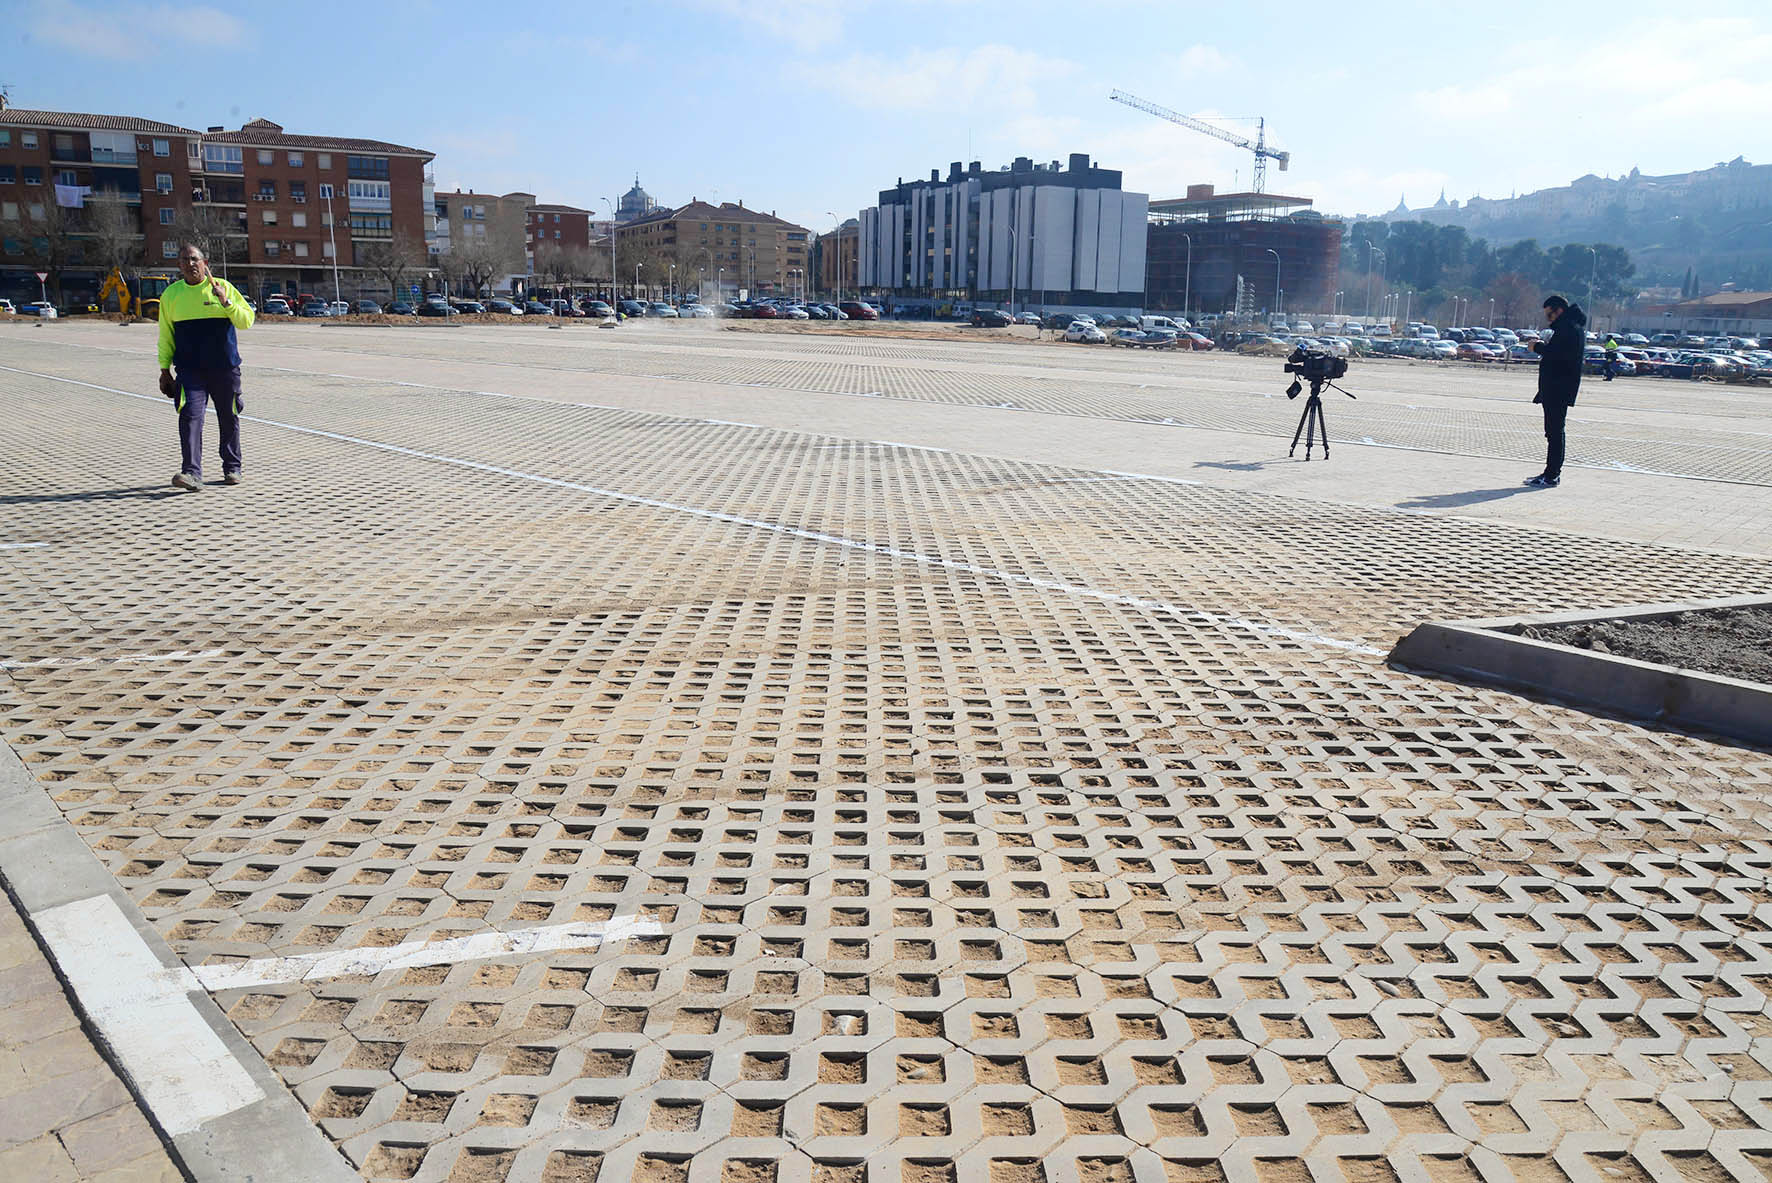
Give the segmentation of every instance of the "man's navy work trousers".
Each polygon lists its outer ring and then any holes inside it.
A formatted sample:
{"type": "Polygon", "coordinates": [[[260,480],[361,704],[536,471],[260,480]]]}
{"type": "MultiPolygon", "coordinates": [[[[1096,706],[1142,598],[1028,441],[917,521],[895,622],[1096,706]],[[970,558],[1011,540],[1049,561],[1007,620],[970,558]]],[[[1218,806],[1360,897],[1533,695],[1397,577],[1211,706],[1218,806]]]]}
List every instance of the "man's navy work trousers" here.
{"type": "Polygon", "coordinates": [[[240,368],[197,370],[180,369],[176,376],[181,388],[177,399],[183,472],[200,478],[205,405],[213,401],[220,430],[220,453],[224,473],[239,472],[242,466],[239,419],[243,406],[240,368]]]}

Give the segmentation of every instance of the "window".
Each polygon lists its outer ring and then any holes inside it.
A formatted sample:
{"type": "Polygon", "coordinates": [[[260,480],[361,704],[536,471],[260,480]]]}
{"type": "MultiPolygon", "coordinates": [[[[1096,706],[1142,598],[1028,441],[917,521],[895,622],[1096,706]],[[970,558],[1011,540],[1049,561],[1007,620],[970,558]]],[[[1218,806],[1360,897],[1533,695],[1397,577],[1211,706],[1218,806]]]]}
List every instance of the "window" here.
{"type": "Polygon", "coordinates": [[[176,258],[179,251],[177,241],[170,239],[162,241],[162,253],[164,258],[176,258]]]}
{"type": "Polygon", "coordinates": [[[557,224],[560,220],[560,215],[557,213],[553,215],[553,222],[557,224]]]}
{"type": "Polygon", "coordinates": [[[334,244],[330,241],[326,241],[321,244],[322,252],[322,257],[330,258],[334,256],[334,244]]]}
{"type": "Polygon", "coordinates": [[[321,153],[317,155],[317,167],[321,170],[329,170],[332,168],[331,157],[329,153],[321,153]]]}
{"type": "Polygon", "coordinates": [[[258,185],[258,189],[255,196],[255,200],[266,202],[276,200],[277,192],[275,181],[261,180],[258,185]]]}
{"type": "Polygon", "coordinates": [[[352,212],[349,219],[350,231],[353,237],[373,237],[386,238],[391,237],[391,214],[352,212]]]}
{"type": "Polygon", "coordinates": [[[268,241],[263,244],[264,253],[267,258],[279,258],[281,248],[279,242],[273,241],[268,241]]]}
{"type": "Polygon", "coordinates": [[[331,227],[333,224],[333,219],[331,214],[323,211],[320,215],[320,225],[323,227],[331,227]]]}
{"type": "Polygon", "coordinates": [[[294,253],[297,258],[307,258],[309,254],[309,244],[304,241],[299,241],[294,244],[294,253]]]}
{"type": "Polygon", "coordinates": [[[292,217],[291,226],[295,228],[305,228],[307,224],[307,216],[305,212],[293,212],[292,217]]]}
{"type": "Polygon", "coordinates": [[[204,167],[207,172],[243,173],[243,151],[241,147],[222,144],[204,144],[203,149],[204,167]]]}
{"type": "Polygon", "coordinates": [[[257,163],[261,166],[271,166],[274,162],[274,152],[267,149],[260,149],[257,153],[257,163]]]}
{"type": "Polygon", "coordinates": [[[43,181],[43,170],[40,166],[25,165],[23,169],[24,183],[28,185],[41,185],[43,181]]]}
{"type": "Polygon", "coordinates": [[[17,179],[15,166],[9,165],[0,165],[0,184],[15,184],[17,179]]]}
{"type": "Polygon", "coordinates": [[[17,221],[19,208],[16,202],[8,201],[0,204],[0,221],[17,221]]]}
{"type": "Polygon", "coordinates": [[[305,181],[290,181],[290,191],[291,199],[298,204],[306,202],[306,188],[305,181]]]}
{"type": "Polygon", "coordinates": [[[171,173],[156,173],[155,178],[156,191],[162,194],[171,194],[173,186],[173,178],[171,173]]]}
{"type": "Polygon", "coordinates": [[[318,192],[320,200],[330,200],[333,196],[333,187],[331,184],[323,183],[318,186],[318,192]]]}
{"type": "MultiPolygon", "coordinates": [[[[137,159],[136,142],[133,133],[94,131],[88,134],[89,157],[94,163],[109,164],[134,164],[137,159]]],[[[82,159],[77,151],[69,159],[82,159]]]]}
{"type": "Polygon", "coordinates": [[[277,211],[273,210],[266,210],[261,212],[261,221],[263,225],[276,225],[278,221],[277,211]]]}
{"type": "Polygon", "coordinates": [[[384,157],[356,156],[347,156],[348,177],[373,180],[387,180],[389,176],[388,160],[384,157]]]}
{"type": "Polygon", "coordinates": [[[300,152],[290,152],[287,157],[288,165],[293,168],[299,168],[304,166],[304,154],[300,152]]]}
{"type": "Polygon", "coordinates": [[[174,222],[175,216],[175,210],[171,207],[163,207],[158,211],[160,224],[165,225],[170,225],[174,222]]]}
{"type": "Polygon", "coordinates": [[[25,131],[21,133],[21,148],[28,150],[36,150],[39,146],[37,133],[33,131],[25,131]]]}
{"type": "Polygon", "coordinates": [[[170,148],[169,139],[153,139],[153,154],[157,157],[168,157],[170,154],[170,148]]]}
{"type": "Polygon", "coordinates": [[[10,130],[0,130],[0,148],[11,148],[11,134],[10,130]]]}
{"type": "Polygon", "coordinates": [[[63,186],[78,186],[78,178],[77,173],[73,170],[60,170],[56,175],[56,179],[55,184],[63,186]]]}

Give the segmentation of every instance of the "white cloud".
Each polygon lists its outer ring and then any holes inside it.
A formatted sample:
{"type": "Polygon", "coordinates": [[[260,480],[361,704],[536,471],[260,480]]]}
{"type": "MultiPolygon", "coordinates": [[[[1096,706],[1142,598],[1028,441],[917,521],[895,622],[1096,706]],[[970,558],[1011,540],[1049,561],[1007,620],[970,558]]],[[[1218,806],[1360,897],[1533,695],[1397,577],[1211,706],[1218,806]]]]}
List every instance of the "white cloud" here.
{"type": "Polygon", "coordinates": [[[1239,61],[1211,45],[1197,44],[1184,49],[1176,61],[1177,70],[1188,75],[1207,75],[1228,73],[1240,68],[1239,61]]]}
{"type": "Polygon", "coordinates": [[[246,39],[246,26],[235,16],[216,8],[203,6],[79,4],[69,0],[46,0],[36,5],[32,29],[35,40],[78,54],[117,60],[144,60],[190,48],[216,49],[240,46],[246,39]]]}
{"type": "MultiPolygon", "coordinates": [[[[753,27],[766,36],[787,41],[800,50],[815,50],[839,41],[843,33],[845,3],[840,0],[695,0],[701,8],[753,27]]],[[[864,0],[847,0],[851,8],[864,0]]]]}
{"type": "Polygon", "coordinates": [[[787,66],[787,73],[806,85],[825,90],[860,105],[911,110],[957,110],[982,108],[999,111],[1029,110],[1036,104],[1040,86],[1073,74],[1076,67],[1067,61],[999,44],[989,44],[964,52],[952,49],[914,51],[902,57],[859,54],[837,61],[787,66]]]}

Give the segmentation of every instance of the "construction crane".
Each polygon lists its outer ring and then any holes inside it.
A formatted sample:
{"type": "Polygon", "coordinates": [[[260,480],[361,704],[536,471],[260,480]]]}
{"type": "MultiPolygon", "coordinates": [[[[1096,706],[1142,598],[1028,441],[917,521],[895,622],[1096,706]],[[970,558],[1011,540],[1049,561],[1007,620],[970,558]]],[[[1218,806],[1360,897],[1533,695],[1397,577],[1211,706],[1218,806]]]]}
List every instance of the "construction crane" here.
{"type": "Polygon", "coordinates": [[[1265,140],[1265,118],[1258,119],[1258,137],[1253,141],[1243,136],[1139,98],[1126,92],[1115,90],[1108,96],[1114,101],[1224,141],[1253,152],[1255,158],[1253,168],[1253,192],[1262,193],[1265,186],[1266,159],[1272,158],[1277,161],[1279,170],[1283,172],[1288,169],[1290,153],[1269,148],[1265,140]]]}

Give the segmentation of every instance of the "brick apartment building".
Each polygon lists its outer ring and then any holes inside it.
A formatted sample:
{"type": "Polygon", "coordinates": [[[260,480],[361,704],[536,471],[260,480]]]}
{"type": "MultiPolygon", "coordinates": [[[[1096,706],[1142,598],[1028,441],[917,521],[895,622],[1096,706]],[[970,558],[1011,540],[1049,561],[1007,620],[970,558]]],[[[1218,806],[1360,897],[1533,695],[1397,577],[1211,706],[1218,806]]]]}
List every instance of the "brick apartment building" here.
{"type": "Polygon", "coordinates": [[[858,288],[859,280],[858,252],[860,227],[858,219],[848,219],[836,230],[818,236],[815,243],[815,257],[813,268],[817,275],[816,290],[834,297],[839,293],[853,297],[858,288]]]}
{"type": "Polygon", "coordinates": [[[36,270],[59,271],[64,290],[96,290],[102,280],[82,238],[91,221],[93,204],[108,198],[119,204],[138,235],[145,231],[157,261],[163,239],[190,204],[192,168],[199,160],[200,133],[187,128],[136,117],[15,109],[0,110],[0,296],[37,298],[36,270]],[[72,239],[60,245],[63,256],[59,269],[51,259],[51,234],[72,239]],[[57,206],[57,188],[81,201],[81,208],[57,206]]]}
{"type": "Polygon", "coordinates": [[[196,227],[211,239],[213,264],[257,299],[271,292],[311,291],[330,294],[336,273],[343,296],[386,289],[369,265],[376,250],[404,242],[421,269],[431,210],[427,169],[432,152],[376,140],[293,134],[268,119],[256,119],[233,131],[216,125],[203,132],[128,116],[0,109],[0,282],[11,291],[36,270],[56,270],[67,300],[94,294],[102,282],[102,261],[94,258],[94,199],[118,196],[141,243],[137,267],[171,271],[181,242],[196,227]],[[59,265],[45,268],[43,243],[52,237],[65,240],[59,265]]]}
{"type": "Polygon", "coordinates": [[[526,288],[533,269],[530,210],[536,207],[536,195],[518,190],[504,195],[480,193],[472,190],[441,192],[434,194],[435,226],[430,265],[450,278],[452,290],[464,287],[464,277],[460,274],[467,260],[479,252],[490,253],[490,278],[485,285],[492,291],[519,292],[526,288]]]}
{"type": "Polygon", "coordinates": [[[637,264],[641,266],[641,287],[662,292],[673,275],[677,290],[692,291],[702,284],[719,284],[720,298],[731,297],[741,288],[753,295],[798,292],[803,281],[809,287],[816,277],[808,276],[810,232],[805,228],[738,203],[709,204],[695,200],[677,209],[660,209],[615,228],[617,259],[622,287],[632,284],[637,264]]]}

